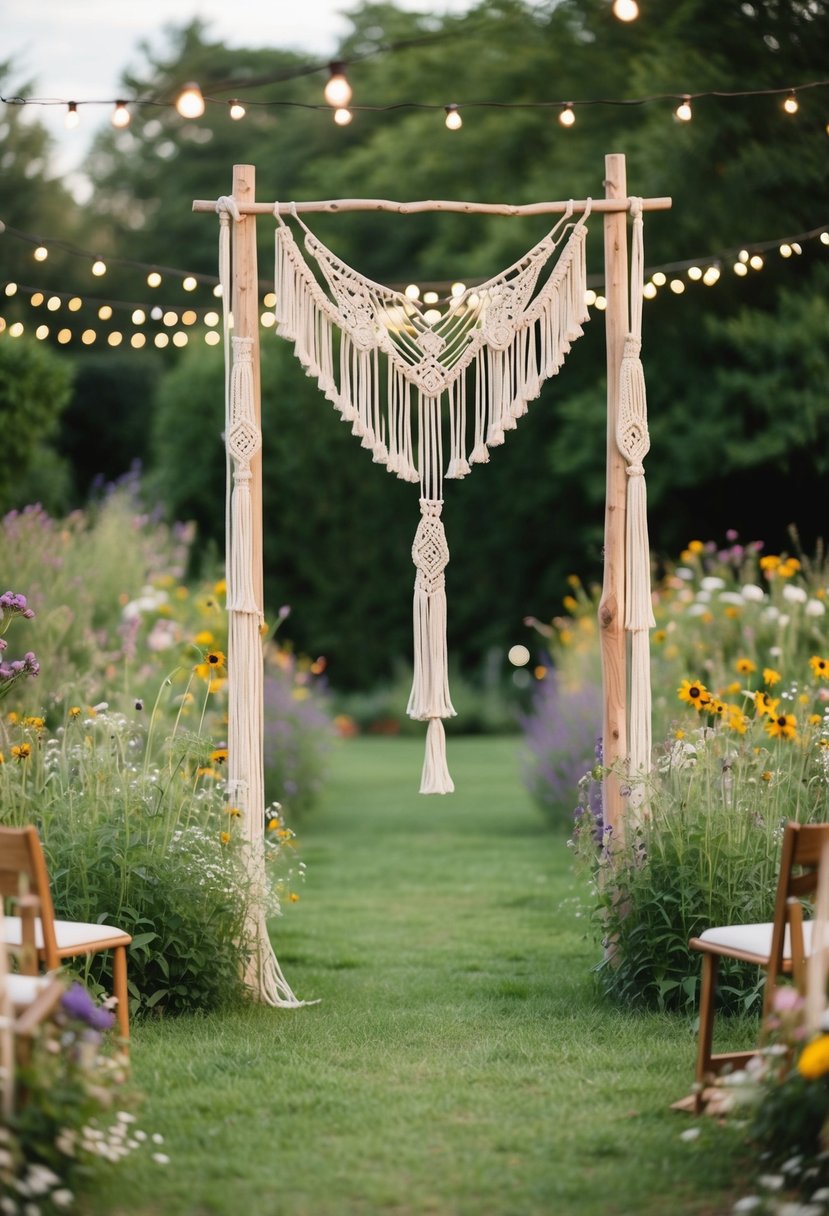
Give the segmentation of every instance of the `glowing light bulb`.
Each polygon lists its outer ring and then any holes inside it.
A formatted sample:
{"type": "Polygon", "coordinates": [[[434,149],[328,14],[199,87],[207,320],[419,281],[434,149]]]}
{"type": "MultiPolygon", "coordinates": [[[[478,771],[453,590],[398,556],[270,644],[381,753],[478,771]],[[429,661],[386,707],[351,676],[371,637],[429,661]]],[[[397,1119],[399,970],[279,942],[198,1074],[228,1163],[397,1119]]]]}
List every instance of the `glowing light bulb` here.
{"type": "Polygon", "coordinates": [[[152,288],[157,288],[162,283],[162,277],[160,273],[156,271],[151,271],[147,276],[147,284],[152,288]]]}
{"type": "Polygon", "coordinates": [[[435,304],[439,302],[439,294],[435,291],[431,290],[425,292],[423,296],[423,302],[426,304],[435,304]]]}
{"type": "Polygon", "coordinates": [[[529,650],[524,644],[516,644],[509,649],[507,657],[510,663],[515,666],[525,666],[530,660],[531,655],[529,650]]]}
{"type": "Polygon", "coordinates": [[[675,117],[680,121],[687,122],[693,118],[690,95],[686,95],[677,107],[675,111],[675,117]]]}
{"type": "Polygon", "coordinates": [[[199,85],[195,82],[190,82],[184,85],[176,101],[175,106],[181,117],[191,119],[199,118],[204,114],[205,102],[199,85]]]}
{"type": "Polygon", "coordinates": [[[125,101],[121,100],[116,101],[111,120],[113,127],[120,129],[126,128],[130,123],[131,117],[125,101]]]}
{"type": "Polygon", "coordinates": [[[72,333],[68,328],[62,328],[57,335],[57,339],[60,344],[66,344],[71,341],[72,333]]]}
{"type": "Polygon", "coordinates": [[[39,262],[45,261],[48,257],[48,249],[43,245],[38,245],[33,252],[34,259],[39,262]]]}
{"type": "Polygon", "coordinates": [[[791,91],[784,101],[782,107],[785,113],[793,116],[799,109],[799,104],[795,92],[791,91]]]}
{"type": "Polygon", "coordinates": [[[445,123],[448,130],[457,130],[461,128],[463,124],[463,120],[456,104],[451,104],[445,107],[446,116],[445,123]]]}
{"type": "Polygon", "coordinates": [[[748,270],[747,265],[743,262],[737,262],[734,266],[734,271],[739,277],[743,277],[748,274],[748,270]]]}
{"type": "Polygon", "coordinates": [[[335,109],[333,117],[336,124],[341,126],[345,126],[351,123],[353,116],[352,112],[348,108],[342,107],[335,109]]]}
{"type": "Polygon", "coordinates": [[[43,293],[38,291],[33,293],[30,298],[30,302],[33,307],[39,307],[43,303],[45,298],[43,293]]]}
{"type": "Polygon", "coordinates": [[[670,289],[673,293],[678,295],[684,293],[686,289],[684,281],[680,279],[673,279],[670,283],[670,289]]]}
{"type": "Polygon", "coordinates": [[[571,103],[567,103],[561,111],[559,115],[559,121],[562,126],[567,127],[573,126],[576,120],[576,117],[571,103]]]}
{"type": "Polygon", "coordinates": [[[196,289],[198,283],[196,277],[189,275],[183,279],[182,286],[185,291],[190,292],[196,289]]]}
{"type": "Polygon", "coordinates": [[[607,307],[607,298],[599,294],[596,299],[595,306],[597,310],[601,311],[605,311],[607,307]]]}
{"type": "MultiPolygon", "coordinates": [[[[418,285],[414,284],[409,284],[405,289],[404,293],[407,299],[412,300],[418,300],[420,297],[420,289],[418,285]]],[[[829,233],[826,233],[827,239],[827,243],[829,243],[829,233]]]]}
{"type": "Polygon", "coordinates": [[[749,259],[749,254],[747,250],[744,249],[740,251],[738,257],[740,262],[746,263],[749,259]]]}
{"type": "Polygon", "coordinates": [[[67,111],[64,122],[67,130],[75,129],[79,123],[79,117],[77,103],[73,102],[68,102],[67,111]]]}
{"type": "Polygon", "coordinates": [[[205,335],[205,343],[210,346],[216,345],[222,340],[219,334],[213,331],[208,331],[205,335]]]}
{"type": "Polygon", "coordinates": [[[276,295],[272,292],[267,292],[263,298],[263,305],[267,308],[272,309],[276,304],[276,295]]]}
{"type": "Polygon", "coordinates": [[[802,254],[802,246],[797,242],[791,242],[791,248],[794,253],[798,255],[802,254]]]}
{"type": "Polygon", "coordinates": [[[594,306],[597,296],[595,291],[589,288],[585,293],[585,304],[589,307],[594,306]]]}
{"type": "Polygon", "coordinates": [[[463,295],[466,289],[465,284],[461,282],[454,282],[451,286],[451,294],[453,298],[458,298],[463,295]]]}
{"type": "Polygon", "coordinates": [[[351,100],[353,92],[345,74],[345,65],[341,62],[332,62],[329,66],[329,78],[324,89],[324,98],[327,104],[336,109],[346,108],[351,100]]]}
{"type": "Polygon", "coordinates": [[[720,279],[720,270],[718,266],[711,265],[705,271],[702,280],[706,286],[713,286],[720,279]]]}
{"type": "Polygon", "coordinates": [[[652,276],[652,282],[658,287],[664,286],[667,281],[666,275],[661,271],[657,271],[652,276]]]}
{"type": "Polygon", "coordinates": [[[698,281],[703,278],[703,272],[699,266],[690,266],[687,272],[689,280],[698,281]]]}
{"type": "Polygon", "coordinates": [[[825,245],[829,245],[829,231],[825,231],[821,233],[819,238],[821,243],[825,245]]]}
{"type": "Polygon", "coordinates": [[[102,320],[109,320],[112,316],[113,311],[111,305],[101,305],[98,310],[98,317],[102,320]]]}
{"type": "Polygon", "coordinates": [[[102,259],[98,258],[93,263],[91,270],[93,275],[97,277],[100,277],[106,274],[107,269],[106,264],[102,259]]]}
{"type": "Polygon", "coordinates": [[[9,297],[13,296],[17,293],[18,287],[15,282],[8,282],[4,289],[4,294],[9,297]]]}
{"type": "Polygon", "coordinates": [[[653,283],[646,283],[643,287],[642,292],[644,299],[651,299],[655,298],[657,294],[657,290],[653,283]]]}
{"type": "Polygon", "coordinates": [[[131,317],[133,324],[139,325],[144,323],[146,319],[146,314],[144,310],[139,308],[134,310],[131,317]]]}
{"type": "Polygon", "coordinates": [[[749,263],[750,267],[755,270],[763,269],[764,261],[760,255],[756,254],[750,258],[749,263]]]}
{"type": "Polygon", "coordinates": [[[612,7],[613,15],[619,20],[625,22],[630,22],[637,19],[639,15],[639,7],[636,0],[614,0],[612,7]]]}
{"type": "Polygon", "coordinates": [[[230,118],[236,121],[242,119],[246,113],[246,109],[242,102],[237,99],[233,99],[228,102],[230,118]]]}

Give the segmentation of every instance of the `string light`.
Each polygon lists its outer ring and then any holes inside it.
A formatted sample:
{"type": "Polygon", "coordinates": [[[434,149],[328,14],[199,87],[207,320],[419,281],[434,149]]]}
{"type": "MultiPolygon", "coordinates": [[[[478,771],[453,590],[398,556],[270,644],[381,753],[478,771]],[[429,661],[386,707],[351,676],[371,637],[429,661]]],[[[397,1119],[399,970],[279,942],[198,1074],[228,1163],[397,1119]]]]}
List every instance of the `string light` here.
{"type": "Polygon", "coordinates": [[[246,113],[246,109],[243,103],[237,99],[231,99],[228,103],[230,118],[235,121],[242,119],[246,113]]]}
{"type": "Polygon", "coordinates": [[[36,261],[41,262],[45,261],[48,257],[48,249],[45,245],[41,244],[34,249],[33,256],[36,261]]]}
{"type": "Polygon", "coordinates": [[[784,112],[790,115],[794,115],[799,110],[799,104],[794,90],[792,90],[785,99],[782,106],[784,112]]]}
{"type": "Polygon", "coordinates": [[[340,107],[335,110],[333,116],[335,124],[341,126],[345,126],[351,123],[353,116],[352,111],[345,107],[340,107]]]}
{"type": "Polygon", "coordinates": [[[120,100],[115,102],[115,106],[111,120],[112,126],[118,129],[128,128],[131,118],[126,101],[120,100]]]}
{"type": "Polygon", "coordinates": [[[79,124],[79,117],[77,103],[73,102],[69,102],[67,106],[67,112],[65,116],[64,123],[67,130],[75,129],[79,124]]]}
{"type": "Polygon", "coordinates": [[[195,119],[201,117],[205,110],[205,102],[199,84],[195,82],[189,82],[183,86],[182,90],[175,102],[175,107],[182,118],[195,119]]]}
{"type": "Polygon", "coordinates": [[[686,122],[690,122],[693,116],[691,105],[691,96],[686,94],[683,99],[677,107],[675,111],[675,116],[679,121],[686,122]]]}
{"type": "Polygon", "coordinates": [[[574,112],[572,103],[568,102],[561,111],[559,115],[559,121],[562,126],[567,127],[573,126],[576,120],[576,117],[574,112]]]}
{"type": "Polygon", "coordinates": [[[183,289],[188,292],[194,291],[198,285],[197,279],[193,275],[188,275],[183,279],[182,284],[183,289]]]}
{"type": "Polygon", "coordinates": [[[156,271],[151,271],[147,276],[146,280],[149,287],[156,288],[160,286],[162,281],[162,277],[160,273],[156,271]]]}
{"type": "Polygon", "coordinates": [[[98,257],[93,263],[91,270],[93,275],[97,277],[100,277],[106,274],[107,268],[106,263],[98,257]]]}
{"type": "Polygon", "coordinates": [[[462,127],[463,121],[457,105],[453,103],[445,107],[445,124],[448,130],[457,130],[462,127]]]}
{"type": "Polygon", "coordinates": [[[614,0],[612,7],[613,15],[619,20],[627,23],[636,20],[639,15],[639,7],[636,0],[614,0]]]}
{"type": "Polygon", "coordinates": [[[347,108],[353,96],[353,92],[345,73],[345,64],[339,60],[329,64],[329,78],[324,88],[324,100],[330,106],[336,109],[347,108]]]}

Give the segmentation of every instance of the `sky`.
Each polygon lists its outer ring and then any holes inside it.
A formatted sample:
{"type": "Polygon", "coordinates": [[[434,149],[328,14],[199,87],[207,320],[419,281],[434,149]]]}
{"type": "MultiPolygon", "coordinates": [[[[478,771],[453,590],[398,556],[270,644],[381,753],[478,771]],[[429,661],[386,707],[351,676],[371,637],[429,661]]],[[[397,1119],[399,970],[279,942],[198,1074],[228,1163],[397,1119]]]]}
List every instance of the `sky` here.
{"type": "MultiPolygon", "coordinates": [[[[13,63],[13,87],[32,80],[35,90],[26,96],[72,100],[115,99],[119,93],[118,81],[124,69],[143,60],[138,45],[147,41],[158,50],[166,45],[164,30],[169,25],[181,26],[197,15],[208,25],[209,35],[231,46],[266,47],[304,51],[323,60],[334,53],[339,39],[350,27],[343,13],[357,4],[350,0],[0,0],[0,57],[13,63]]],[[[93,128],[110,121],[108,107],[82,108],[79,128],[66,132],[63,106],[38,106],[36,114],[57,140],[55,170],[67,176],[83,160],[93,128]]],[[[455,12],[469,8],[472,0],[394,0],[399,7],[415,11],[455,12]]]]}

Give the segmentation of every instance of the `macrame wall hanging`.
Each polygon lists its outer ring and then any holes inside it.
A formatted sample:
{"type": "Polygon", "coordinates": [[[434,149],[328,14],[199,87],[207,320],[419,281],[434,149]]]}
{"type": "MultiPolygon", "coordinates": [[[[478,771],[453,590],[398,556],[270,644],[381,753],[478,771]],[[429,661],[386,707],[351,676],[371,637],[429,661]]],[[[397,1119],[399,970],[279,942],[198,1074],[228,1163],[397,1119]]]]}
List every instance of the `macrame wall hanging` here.
{"type": "MultiPolygon", "coordinates": [[[[415,537],[415,673],[408,712],[429,722],[422,791],[450,792],[442,718],[454,714],[447,682],[444,571],[449,555],[441,521],[444,481],[463,477],[505,439],[547,378],[555,374],[586,319],[584,249],[589,203],[490,204],[435,200],[403,203],[375,198],[280,204],[255,202],[255,168],[236,164],[231,196],[193,202],[193,211],[219,213],[226,378],[228,650],[228,797],[241,811],[250,880],[246,978],[253,996],[280,1007],[300,1007],[275,958],[265,918],[263,724],[261,435],[258,376],[259,289],[256,252],[256,215],[276,217],[278,332],[292,341],[299,359],[377,462],[420,487],[421,519],[415,537]],[[333,255],[304,225],[297,214],[346,210],[475,212],[508,215],[563,214],[562,221],[510,269],[450,301],[436,319],[406,297],[363,278],[333,255]],[[285,219],[301,227],[305,253],[300,249],[285,219]]],[[[649,446],[641,352],[642,212],[670,208],[671,198],[630,199],[623,154],[605,156],[605,197],[592,205],[603,214],[608,417],[604,577],[599,613],[603,682],[604,813],[617,841],[623,839],[626,812],[640,807],[650,759],[650,695],[647,630],[652,625],[643,461],[649,446]],[[633,255],[628,299],[627,212],[633,215],[633,255]]]]}
{"type": "Polygon", "coordinates": [[[577,219],[571,205],[553,229],[517,262],[498,275],[443,302],[443,310],[425,311],[420,302],[366,278],[337,258],[294,213],[305,253],[277,207],[275,278],[277,333],[292,342],[298,359],[373,458],[395,475],[420,487],[420,516],[411,550],[416,572],[414,592],[414,675],[407,713],[428,724],[420,793],[445,795],[454,789],[447,763],[443,720],[455,714],[450,695],[447,664],[445,570],[450,557],[442,520],[444,481],[466,477],[474,465],[488,463],[490,450],[504,443],[546,380],[557,373],[587,319],[585,253],[589,204],[577,219]]]}

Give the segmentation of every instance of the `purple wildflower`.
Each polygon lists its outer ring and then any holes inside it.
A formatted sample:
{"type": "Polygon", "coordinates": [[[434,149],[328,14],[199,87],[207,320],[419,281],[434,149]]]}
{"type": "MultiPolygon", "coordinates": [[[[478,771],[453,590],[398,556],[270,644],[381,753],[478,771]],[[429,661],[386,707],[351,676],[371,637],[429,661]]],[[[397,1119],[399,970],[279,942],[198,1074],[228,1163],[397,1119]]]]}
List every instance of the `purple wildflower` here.
{"type": "Polygon", "coordinates": [[[112,1026],[115,1020],[114,1014],[96,1004],[84,986],[79,983],[73,983],[61,999],[61,1007],[68,1016],[85,1023],[94,1030],[107,1030],[112,1026]]]}

